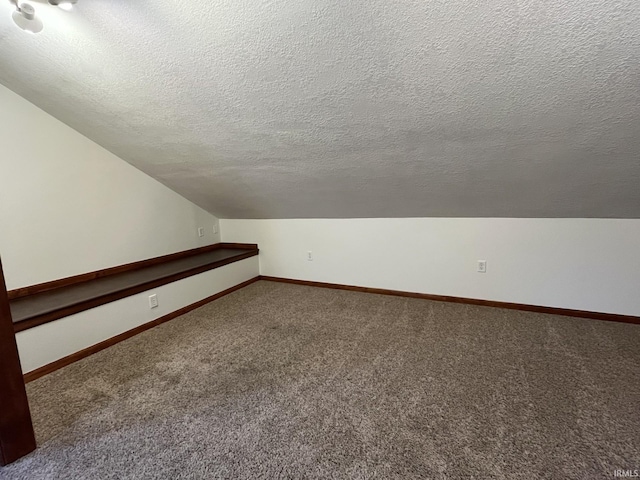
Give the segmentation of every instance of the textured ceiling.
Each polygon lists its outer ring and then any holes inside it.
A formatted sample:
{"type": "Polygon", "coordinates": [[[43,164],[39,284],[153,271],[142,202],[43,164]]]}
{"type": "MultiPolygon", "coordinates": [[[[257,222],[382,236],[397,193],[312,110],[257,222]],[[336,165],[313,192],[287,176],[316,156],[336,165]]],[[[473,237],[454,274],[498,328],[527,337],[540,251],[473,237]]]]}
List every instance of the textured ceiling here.
{"type": "Polygon", "coordinates": [[[42,34],[30,35],[12,25],[9,0],[0,0],[0,82],[181,194],[218,216],[229,218],[479,216],[494,217],[640,217],[640,0],[261,0],[247,1],[231,0],[81,0],[73,12],[34,3],[46,26],[42,34]]]}

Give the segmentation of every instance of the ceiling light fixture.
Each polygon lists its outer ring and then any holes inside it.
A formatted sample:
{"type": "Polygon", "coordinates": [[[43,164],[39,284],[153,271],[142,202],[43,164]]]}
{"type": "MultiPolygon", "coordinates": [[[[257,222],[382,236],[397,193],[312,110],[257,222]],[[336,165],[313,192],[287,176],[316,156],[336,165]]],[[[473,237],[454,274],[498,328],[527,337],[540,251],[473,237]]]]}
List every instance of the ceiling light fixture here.
{"type": "MultiPolygon", "coordinates": [[[[38,33],[44,29],[43,22],[36,16],[34,7],[28,3],[19,4],[17,0],[10,0],[15,6],[15,10],[12,14],[12,18],[15,24],[21,29],[30,33],[38,33]]],[[[34,0],[40,3],[45,3],[48,1],[48,4],[59,7],[64,10],[68,11],[71,10],[78,0],[34,0]]]]}
{"type": "Polygon", "coordinates": [[[12,19],[19,28],[30,33],[39,33],[43,28],[43,22],[36,16],[34,7],[29,4],[25,3],[18,5],[17,0],[13,0],[17,9],[12,14],[12,19]]]}

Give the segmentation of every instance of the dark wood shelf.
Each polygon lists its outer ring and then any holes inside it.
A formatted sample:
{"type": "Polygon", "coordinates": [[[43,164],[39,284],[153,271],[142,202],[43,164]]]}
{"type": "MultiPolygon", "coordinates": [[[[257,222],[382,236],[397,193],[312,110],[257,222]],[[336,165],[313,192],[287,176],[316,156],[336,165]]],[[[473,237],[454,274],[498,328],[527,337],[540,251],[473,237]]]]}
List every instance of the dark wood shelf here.
{"type": "Polygon", "coordinates": [[[180,256],[161,257],[163,262],[149,261],[144,265],[134,264],[124,271],[109,269],[109,274],[102,277],[98,271],[87,276],[85,280],[67,285],[62,281],[58,281],[61,286],[21,296],[10,300],[11,314],[16,332],[30,328],[138,293],[247,258],[258,255],[257,245],[239,246],[235,245],[227,247],[220,243],[216,248],[209,251],[194,250],[192,254],[188,252],[180,256]]]}

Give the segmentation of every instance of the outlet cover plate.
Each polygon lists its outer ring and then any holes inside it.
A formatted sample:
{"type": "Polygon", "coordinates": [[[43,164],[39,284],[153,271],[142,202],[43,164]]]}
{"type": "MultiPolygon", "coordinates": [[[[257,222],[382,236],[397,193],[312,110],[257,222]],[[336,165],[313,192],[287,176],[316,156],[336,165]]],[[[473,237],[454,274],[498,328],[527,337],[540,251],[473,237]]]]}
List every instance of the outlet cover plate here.
{"type": "Polygon", "coordinates": [[[487,261],[485,260],[478,260],[478,264],[477,271],[480,273],[486,273],[487,269],[487,261]]]}
{"type": "Polygon", "coordinates": [[[149,296],[149,308],[154,308],[158,307],[158,303],[157,294],[154,294],[149,296]]]}

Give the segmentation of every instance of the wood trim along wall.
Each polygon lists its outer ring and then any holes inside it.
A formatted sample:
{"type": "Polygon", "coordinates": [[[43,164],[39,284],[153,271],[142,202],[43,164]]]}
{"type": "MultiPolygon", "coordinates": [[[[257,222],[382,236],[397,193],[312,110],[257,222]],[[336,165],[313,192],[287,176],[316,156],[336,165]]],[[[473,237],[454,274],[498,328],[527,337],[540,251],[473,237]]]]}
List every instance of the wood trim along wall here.
{"type": "Polygon", "coordinates": [[[14,324],[15,333],[31,328],[77,313],[114,301],[161,286],[191,276],[258,255],[258,250],[249,250],[245,253],[234,257],[221,260],[186,271],[177,273],[173,275],[148,282],[94,298],[29,319],[24,320],[14,324]]]}
{"type": "Polygon", "coordinates": [[[159,318],[101,342],[27,373],[24,376],[24,383],[30,382],[59,369],[107,348],[156,326],[166,322],[215,300],[231,293],[259,280],[259,276],[255,277],[223,291],[177,310],[159,318]]]}
{"type": "Polygon", "coordinates": [[[640,324],[640,317],[634,316],[578,310],[495,301],[460,297],[436,295],[392,290],[376,288],[362,287],[338,284],[300,280],[268,276],[260,276],[260,279],[269,281],[344,290],[423,299],[430,300],[475,305],[518,310],[549,314],[627,323],[640,324]]]}
{"type": "Polygon", "coordinates": [[[0,263],[0,465],[7,465],[36,449],[36,443],[18,352],[1,262],[0,263]]]}
{"type": "Polygon", "coordinates": [[[258,244],[226,243],[217,243],[211,245],[205,246],[148,259],[77,275],[12,290],[7,293],[10,300],[63,287],[85,282],[107,276],[140,269],[159,264],[223,248],[228,249],[257,250],[258,244]]]}
{"type": "Polygon", "coordinates": [[[28,383],[56,370],[80,360],[149,329],[166,322],[197,308],[260,280],[318,287],[397,296],[439,301],[512,309],[567,316],[640,324],[640,317],[539,306],[446,296],[364,287],[283,278],[268,276],[257,276],[251,279],[159,318],[65,357],[30,372],[24,374],[24,381],[28,383]]]}

